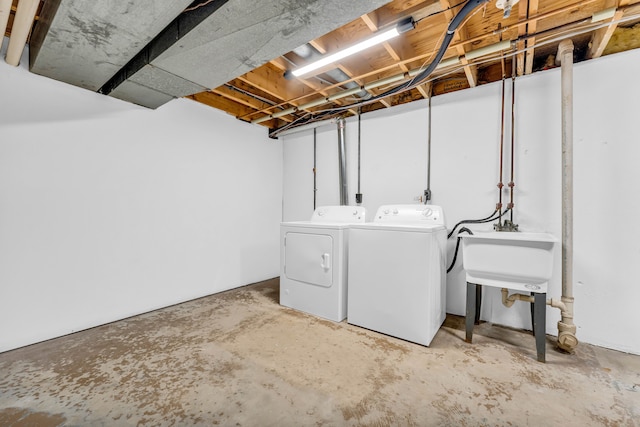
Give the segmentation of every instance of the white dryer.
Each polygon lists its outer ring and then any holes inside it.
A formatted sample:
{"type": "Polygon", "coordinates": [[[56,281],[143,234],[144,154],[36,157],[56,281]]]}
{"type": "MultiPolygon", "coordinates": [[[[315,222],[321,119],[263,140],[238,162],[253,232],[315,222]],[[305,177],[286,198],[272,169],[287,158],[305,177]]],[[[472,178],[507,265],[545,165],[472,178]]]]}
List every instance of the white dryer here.
{"type": "Polygon", "coordinates": [[[323,206],[315,210],[310,221],[288,222],[281,223],[281,260],[280,283],[280,304],[298,310],[334,321],[340,322],[346,318],[347,310],[347,265],[349,230],[351,224],[364,223],[366,219],[366,211],[364,207],[344,206],[323,206]]]}
{"type": "Polygon", "coordinates": [[[349,256],[348,323],[356,325],[409,341],[428,346],[445,319],[446,295],[446,230],[442,207],[430,205],[386,205],[379,208],[372,222],[352,226],[350,232],[349,256]]]}

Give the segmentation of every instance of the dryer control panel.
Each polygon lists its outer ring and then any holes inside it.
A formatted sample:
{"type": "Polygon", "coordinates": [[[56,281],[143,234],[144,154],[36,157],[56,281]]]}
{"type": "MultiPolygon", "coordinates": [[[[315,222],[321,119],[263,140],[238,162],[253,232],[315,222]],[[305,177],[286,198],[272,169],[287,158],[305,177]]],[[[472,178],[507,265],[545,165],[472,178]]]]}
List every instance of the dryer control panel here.
{"type": "Polygon", "coordinates": [[[411,204],[413,205],[384,205],[379,208],[373,221],[380,223],[394,223],[398,224],[415,223],[439,225],[445,225],[445,221],[442,207],[434,205],[411,204]]]}
{"type": "Polygon", "coordinates": [[[311,222],[351,223],[364,223],[366,220],[366,209],[361,206],[323,206],[317,208],[314,212],[311,218],[311,222]]]}

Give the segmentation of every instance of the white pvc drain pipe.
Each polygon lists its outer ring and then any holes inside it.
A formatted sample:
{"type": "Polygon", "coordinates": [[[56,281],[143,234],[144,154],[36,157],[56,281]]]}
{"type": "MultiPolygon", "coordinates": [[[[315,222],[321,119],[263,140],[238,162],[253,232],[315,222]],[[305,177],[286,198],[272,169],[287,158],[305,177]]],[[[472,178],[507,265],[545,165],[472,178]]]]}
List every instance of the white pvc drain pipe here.
{"type": "Polygon", "coordinates": [[[561,310],[561,319],[558,323],[558,346],[565,351],[572,352],[578,344],[576,336],[576,327],[573,321],[573,305],[574,301],[573,294],[573,54],[574,46],[571,40],[567,39],[560,43],[558,49],[558,55],[561,65],[562,117],[562,262],[562,295],[561,300],[564,306],[561,310]]]}

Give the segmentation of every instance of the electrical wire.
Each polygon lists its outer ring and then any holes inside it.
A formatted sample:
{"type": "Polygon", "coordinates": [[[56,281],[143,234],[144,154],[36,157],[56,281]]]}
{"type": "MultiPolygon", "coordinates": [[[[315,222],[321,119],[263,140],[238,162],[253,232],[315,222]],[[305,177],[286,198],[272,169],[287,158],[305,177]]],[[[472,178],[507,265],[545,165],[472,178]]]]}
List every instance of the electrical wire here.
{"type": "MultiPolygon", "coordinates": [[[[452,230],[448,235],[448,240],[452,236],[455,230],[459,225],[464,224],[468,224],[485,223],[490,222],[496,219],[500,216],[505,215],[512,208],[508,208],[503,212],[501,212],[497,209],[488,217],[478,220],[463,220],[456,224],[452,230]],[[499,212],[499,216],[495,216],[496,212],[499,212]]],[[[472,235],[474,234],[471,230],[466,227],[462,227],[459,231],[457,235],[457,239],[456,246],[454,252],[454,256],[451,264],[447,270],[447,274],[452,270],[455,265],[459,249],[460,242],[461,238],[459,235],[461,233],[466,232],[472,235]]]]}
{"type": "Polygon", "coordinates": [[[465,3],[466,0],[460,2],[445,9],[443,9],[439,11],[428,14],[418,20],[415,21],[416,24],[427,18],[441,14],[452,10],[465,3]]]}
{"type": "MultiPolygon", "coordinates": [[[[457,238],[456,247],[455,247],[453,259],[450,265],[447,270],[447,274],[448,273],[452,270],[455,265],[456,262],[459,249],[460,241],[462,237],[458,236],[457,238]]],[[[471,230],[465,227],[464,227],[460,229],[460,233],[465,232],[469,233],[471,235],[475,234],[471,231],[471,230]]]]}
{"type": "MultiPolygon", "coordinates": [[[[460,11],[454,17],[451,21],[444,36],[443,40],[434,58],[427,67],[411,80],[396,87],[373,97],[372,99],[366,101],[378,100],[408,89],[414,84],[417,85],[422,83],[435,69],[440,62],[454,37],[455,32],[466,20],[467,16],[479,6],[490,0],[469,0],[464,5],[460,11]]],[[[353,105],[338,107],[342,110],[353,108],[353,105]]]]}
{"type": "Polygon", "coordinates": [[[351,104],[333,108],[327,111],[332,111],[336,112],[343,111],[362,105],[368,104],[405,90],[410,89],[410,86],[422,84],[424,80],[432,73],[440,62],[454,37],[455,32],[466,20],[467,16],[479,6],[490,0],[468,0],[462,8],[451,21],[444,35],[443,40],[438,50],[435,54],[434,58],[427,67],[412,79],[367,100],[362,103],[351,104]]]}
{"type": "MultiPolygon", "coordinates": [[[[328,116],[338,114],[350,109],[370,104],[394,94],[408,90],[423,83],[437,67],[453,39],[456,30],[467,21],[467,17],[479,6],[489,2],[491,0],[468,0],[450,22],[444,35],[443,40],[433,59],[427,67],[410,80],[403,83],[378,95],[374,96],[367,100],[325,110],[322,112],[309,113],[313,116],[314,115],[320,119],[324,119],[328,116]]],[[[270,137],[277,137],[277,134],[285,129],[281,128],[270,133],[270,137]]],[[[284,128],[290,128],[293,122],[284,128]]],[[[311,120],[303,122],[305,124],[312,121],[311,120]]]]}
{"type": "Polygon", "coordinates": [[[451,238],[455,231],[457,227],[463,224],[476,224],[490,222],[496,219],[500,216],[506,214],[510,209],[506,209],[503,213],[499,209],[495,209],[493,213],[487,217],[480,219],[471,219],[463,220],[457,223],[451,230],[447,237],[447,239],[451,238]],[[495,214],[498,213],[498,216],[495,214]]]}

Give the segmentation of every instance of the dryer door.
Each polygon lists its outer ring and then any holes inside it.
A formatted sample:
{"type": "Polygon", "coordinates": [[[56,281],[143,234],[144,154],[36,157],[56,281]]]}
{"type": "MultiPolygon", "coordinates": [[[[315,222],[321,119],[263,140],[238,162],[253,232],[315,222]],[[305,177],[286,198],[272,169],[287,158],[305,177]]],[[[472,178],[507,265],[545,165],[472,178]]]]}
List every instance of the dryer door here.
{"type": "Polygon", "coordinates": [[[285,255],[284,266],[286,277],[290,279],[324,287],[330,287],[332,283],[334,255],[333,252],[333,238],[329,235],[288,232],[285,235],[285,255]]]}

